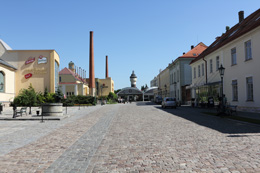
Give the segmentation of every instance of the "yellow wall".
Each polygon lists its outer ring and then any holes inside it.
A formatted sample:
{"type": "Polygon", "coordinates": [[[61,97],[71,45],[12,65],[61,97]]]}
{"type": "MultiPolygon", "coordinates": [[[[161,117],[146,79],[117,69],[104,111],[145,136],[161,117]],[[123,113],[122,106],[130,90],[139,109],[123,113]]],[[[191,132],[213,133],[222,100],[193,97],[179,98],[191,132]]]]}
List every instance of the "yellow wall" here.
{"type": "Polygon", "coordinates": [[[9,50],[9,56],[17,56],[17,67],[16,65],[17,70],[15,76],[16,90],[15,88],[16,95],[18,94],[20,90],[24,88],[28,88],[30,84],[30,82],[35,89],[37,93],[38,91],[44,92],[45,87],[46,88],[51,92],[55,92],[54,79],[55,66],[54,64],[55,60],[59,63],[59,57],[55,50],[9,50]],[[40,56],[46,57],[47,59],[47,63],[38,64],[38,61],[40,56]],[[29,64],[25,64],[25,62],[30,58],[35,58],[35,61],[29,64]],[[25,75],[31,73],[33,77],[31,77],[27,79],[26,80],[25,75]]]}
{"type": "Polygon", "coordinates": [[[3,72],[5,76],[5,80],[4,93],[0,92],[0,102],[6,102],[13,101],[15,94],[15,82],[14,84],[15,78],[15,71],[4,66],[0,64],[0,72],[3,72]]]}
{"type": "Polygon", "coordinates": [[[59,76],[61,77],[61,81],[64,82],[76,82],[76,80],[74,76],[69,74],[60,74],[59,76]]]}
{"type": "Polygon", "coordinates": [[[102,91],[102,96],[106,96],[110,93],[108,92],[114,92],[114,82],[111,77],[104,79],[95,79],[98,80],[99,84],[99,87],[98,96],[101,96],[101,90],[100,86],[104,84],[104,85],[108,87],[109,88],[103,88],[102,91]]]}

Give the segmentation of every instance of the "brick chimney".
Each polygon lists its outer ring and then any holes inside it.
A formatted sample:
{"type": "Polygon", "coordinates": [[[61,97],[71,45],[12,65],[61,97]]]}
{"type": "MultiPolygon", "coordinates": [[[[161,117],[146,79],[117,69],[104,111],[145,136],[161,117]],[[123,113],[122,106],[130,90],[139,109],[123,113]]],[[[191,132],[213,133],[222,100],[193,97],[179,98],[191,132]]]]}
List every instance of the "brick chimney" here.
{"type": "Polygon", "coordinates": [[[91,96],[95,96],[95,81],[94,66],[94,50],[93,35],[93,31],[90,31],[90,43],[89,58],[89,84],[90,94],[91,96]]]}
{"type": "Polygon", "coordinates": [[[104,77],[108,78],[109,77],[108,72],[108,56],[106,56],[106,76],[104,77]]]}
{"type": "Polygon", "coordinates": [[[238,16],[239,14],[239,23],[241,23],[244,19],[244,11],[239,11],[238,16]]]}

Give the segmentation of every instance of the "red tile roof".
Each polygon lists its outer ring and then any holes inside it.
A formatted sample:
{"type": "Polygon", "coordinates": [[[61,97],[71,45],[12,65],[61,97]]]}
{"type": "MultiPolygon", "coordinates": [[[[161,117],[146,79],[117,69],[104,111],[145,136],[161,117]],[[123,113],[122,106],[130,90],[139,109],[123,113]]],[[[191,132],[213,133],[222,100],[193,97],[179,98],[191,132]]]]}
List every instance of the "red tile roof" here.
{"type": "Polygon", "coordinates": [[[204,43],[200,42],[198,45],[183,55],[178,58],[194,58],[199,56],[207,47],[204,43]]]}
{"type": "Polygon", "coordinates": [[[238,38],[252,30],[259,26],[260,26],[260,9],[259,9],[253,13],[246,18],[242,21],[234,26],[229,30],[221,36],[216,39],[208,48],[195,59],[190,63],[193,63],[197,61],[200,59],[204,58],[204,57],[218,49],[232,41],[238,38]]]}
{"type": "Polygon", "coordinates": [[[69,69],[65,67],[65,68],[60,71],[59,74],[60,75],[71,75],[75,77],[75,79],[84,83],[88,83],[86,81],[86,79],[84,79],[69,69]]]}

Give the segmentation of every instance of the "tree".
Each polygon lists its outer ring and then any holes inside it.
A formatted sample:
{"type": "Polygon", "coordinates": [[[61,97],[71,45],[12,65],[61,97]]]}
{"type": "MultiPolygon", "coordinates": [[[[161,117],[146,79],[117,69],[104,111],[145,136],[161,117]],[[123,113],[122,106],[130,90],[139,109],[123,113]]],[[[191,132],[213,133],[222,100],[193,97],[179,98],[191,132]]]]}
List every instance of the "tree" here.
{"type": "Polygon", "coordinates": [[[113,92],[116,94],[122,90],[120,89],[116,90],[113,92]]]}
{"type": "Polygon", "coordinates": [[[148,88],[147,84],[146,83],[144,90],[146,91],[148,88]]]}
{"type": "Polygon", "coordinates": [[[108,97],[107,95],[108,100],[115,101],[117,100],[117,95],[115,93],[111,92],[110,91],[108,97]]]}
{"type": "Polygon", "coordinates": [[[36,106],[37,104],[37,93],[36,93],[34,88],[33,87],[31,83],[29,87],[27,88],[29,89],[24,89],[20,90],[19,94],[16,98],[15,96],[14,103],[16,105],[25,106],[29,106],[30,110],[29,109],[29,114],[31,114],[31,108],[32,106],[36,106]]]}

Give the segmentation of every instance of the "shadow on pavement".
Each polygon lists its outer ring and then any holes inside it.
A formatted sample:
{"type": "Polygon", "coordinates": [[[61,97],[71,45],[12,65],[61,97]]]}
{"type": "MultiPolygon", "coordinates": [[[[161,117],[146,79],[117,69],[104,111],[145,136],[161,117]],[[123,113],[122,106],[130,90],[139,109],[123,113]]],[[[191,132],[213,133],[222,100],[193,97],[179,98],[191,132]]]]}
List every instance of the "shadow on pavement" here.
{"type": "MultiPolygon", "coordinates": [[[[231,134],[250,133],[260,133],[260,125],[258,125],[237,121],[228,119],[223,117],[208,115],[201,113],[206,109],[194,108],[187,106],[177,107],[177,109],[173,109],[169,108],[165,109],[162,109],[160,105],[157,105],[153,103],[150,103],[150,105],[154,105],[154,107],[163,111],[170,113],[174,115],[195,123],[199,125],[207,127],[220,132],[223,133],[231,134]]],[[[239,137],[236,135],[230,135],[227,137],[239,137]]],[[[148,105],[148,103],[146,104],[143,103],[143,105],[148,105]]]]}

